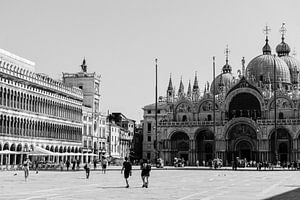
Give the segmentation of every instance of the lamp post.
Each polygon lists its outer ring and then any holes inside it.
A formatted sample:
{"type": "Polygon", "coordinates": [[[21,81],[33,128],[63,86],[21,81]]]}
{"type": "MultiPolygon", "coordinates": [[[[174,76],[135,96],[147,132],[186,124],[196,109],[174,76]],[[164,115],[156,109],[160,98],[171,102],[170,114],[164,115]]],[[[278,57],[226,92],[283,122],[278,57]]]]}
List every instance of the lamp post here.
{"type": "Polygon", "coordinates": [[[159,156],[158,145],[158,140],[157,125],[157,120],[158,122],[157,117],[157,57],[155,60],[155,131],[156,143],[155,145],[156,155],[157,153],[156,158],[160,157],[159,156]]]}
{"type": "Polygon", "coordinates": [[[276,83],[276,55],[274,55],[274,65],[273,80],[274,88],[273,86],[274,92],[274,117],[275,123],[274,121],[275,134],[275,138],[274,142],[275,148],[275,160],[277,165],[278,158],[277,143],[277,112],[276,91],[277,88],[276,83]]]}

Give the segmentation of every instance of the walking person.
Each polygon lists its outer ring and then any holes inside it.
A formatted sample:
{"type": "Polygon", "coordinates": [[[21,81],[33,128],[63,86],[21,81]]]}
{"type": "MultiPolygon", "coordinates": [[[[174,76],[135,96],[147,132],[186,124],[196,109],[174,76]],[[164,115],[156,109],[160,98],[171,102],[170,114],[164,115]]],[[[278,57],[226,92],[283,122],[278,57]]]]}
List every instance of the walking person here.
{"type": "Polygon", "coordinates": [[[132,175],[132,164],[129,162],[127,157],[125,157],[125,161],[123,162],[123,166],[121,170],[121,174],[122,174],[124,169],[124,176],[126,183],[126,188],[129,188],[128,177],[132,175]]]}
{"type": "Polygon", "coordinates": [[[78,158],[77,163],[77,170],[81,169],[80,168],[80,160],[78,158]]]}
{"type": "Polygon", "coordinates": [[[66,162],[67,172],[68,170],[69,172],[70,162],[68,159],[66,162]]]}
{"type": "Polygon", "coordinates": [[[90,174],[91,162],[89,162],[85,164],[84,168],[86,172],[86,178],[89,179],[90,174]]]}
{"type": "Polygon", "coordinates": [[[60,164],[61,171],[63,171],[64,164],[62,160],[61,159],[60,164]]]}
{"type": "Polygon", "coordinates": [[[149,180],[150,173],[151,169],[151,165],[149,159],[148,161],[144,161],[141,166],[141,175],[143,183],[142,187],[144,187],[148,188],[149,180]]]}
{"type": "Polygon", "coordinates": [[[106,173],[106,169],[108,164],[108,161],[105,156],[102,161],[102,173],[106,174],[104,173],[106,173]]]}
{"type": "Polygon", "coordinates": [[[31,163],[31,162],[28,156],[24,162],[23,161],[24,173],[25,177],[25,181],[27,181],[29,174],[29,167],[31,163]]]}
{"type": "Polygon", "coordinates": [[[94,159],[93,162],[94,166],[94,170],[96,170],[97,166],[97,159],[94,159]]]}
{"type": "Polygon", "coordinates": [[[76,161],[77,160],[73,159],[72,164],[72,170],[75,171],[76,161]]]}
{"type": "Polygon", "coordinates": [[[38,174],[39,166],[39,161],[37,159],[35,162],[35,166],[36,174],[38,174]]]}

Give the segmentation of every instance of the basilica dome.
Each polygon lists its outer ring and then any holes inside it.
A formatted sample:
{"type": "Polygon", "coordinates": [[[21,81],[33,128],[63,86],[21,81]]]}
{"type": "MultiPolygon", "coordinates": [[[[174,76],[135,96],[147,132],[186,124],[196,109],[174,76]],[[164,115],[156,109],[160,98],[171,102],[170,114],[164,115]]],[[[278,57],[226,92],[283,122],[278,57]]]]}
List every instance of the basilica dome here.
{"type": "Polygon", "coordinates": [[[287,65],[289,69],[290,73],[291,83],[296,83],[298,80],[298,75],[300,71],[300,62],[295,58],[288,55],[285,56],[280,57],[280,59],[282,59],[287,65]]]}
{"type": "Polygon", "coordinates": [[[289,56],[290,51],[290,47],[289,46],[284,40],[285,38],[283,33],[281,40],[282,39],[281,43],[277,45],[276,50],[277,53],[280,58],[281,59],[286,63],[288,67],[290,72],[291,82],[293,84],[297,82],[298,82],[298,75],[300,71],[300,63],[298,60],[291,56],[289,56]]]}
{"type": "Polygon", "coordinates": [[[284,38],[282,38],[282,42],[281,43],[277,45],[276,50],[277,53],[279,57],[284,56],[289,54],[291,50],[290,49],[289,45],[288,44],[284,42],[284,38]]]}
{"type": "Polygon", "coordinates": [[[291,84],[290,71],[288,66],[285,62],[285,61],[278,57],[271,55],[271,49],[268,44],[268,38],[266,38],[266,44],[263,48],[263,54],[256,57],[251,60],[248,65],[246,70],[248,79],[253,79],[258,82],[259,81],[263,81],[261,82],[265,83],[269,81],[273,82],[274,72],[274,62],[276,65],[276,71],[277,81],[281,81],[281,83],[285,85],[287,84],[291,84]]]}
{"type": "Polygon", "coordinates": [[[233,74],[231,73],[232,69],[230,65],[228,63],[228,59],[226,59],[226,64],[224,65],[222,69],[222,73],[217,76],[213,81],[210,88],[210,92],[213,94],[217,95],[221,93],[221,87],[226,88],[230,88],[233,82],[234,78],[233,74]],[[214,91],[214,84],[216,84],[215,87],[215,94],[214,91]]]}

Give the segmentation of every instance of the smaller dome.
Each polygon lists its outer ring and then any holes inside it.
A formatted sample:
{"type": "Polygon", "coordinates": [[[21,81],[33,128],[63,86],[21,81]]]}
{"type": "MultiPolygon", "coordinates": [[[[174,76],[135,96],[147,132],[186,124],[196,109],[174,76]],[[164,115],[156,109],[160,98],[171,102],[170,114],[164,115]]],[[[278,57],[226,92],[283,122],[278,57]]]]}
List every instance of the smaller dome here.
{"type": "Polygon", "coordinates": [[[272,54],[271,53],[271,48],[268,43],[268,38],[267,37],[265,41],[267,42],[266,43],[263,48],[263,50],[262,48],[263,54],[268,55],[272,54]]]}
{"type": "Polygon", "coordinates": [[[232,73],[221,73],[223,74],[219,74],[214,80],[211,85],[210,90],[211,93],[214,94],[214,88],[213,88],[215,83],[216,84],[215,87],[215,95],[217,95],[221,93],[221,88],[220,88],[221,86],[226,87],[231,87],[232,83],[233,83],[234,77],[232,73]]]}
{"type": "Polygon", "coordinates": [[[288,66],[290,71],[291,83],[297,83],[298,81],[298,75],[300,72],[300,62],[295,58],[288,55],[280,57],[287,65],[288,66]]]}
{"type": "Polygon", "coordinates": [[[284,42],[284,38],[283,38],[281,43],[277,45],[276,50],[277,53],[279,57],[289,55],[290,51],[291,51],[289,46],[288,44],[284,42]]]}
{"type": "Polygon", "coordinates": [[[223,67],[222,69],[223,73],[231,73],[232,69],[230,65],[229,66],[228,61],[223,67]]]}

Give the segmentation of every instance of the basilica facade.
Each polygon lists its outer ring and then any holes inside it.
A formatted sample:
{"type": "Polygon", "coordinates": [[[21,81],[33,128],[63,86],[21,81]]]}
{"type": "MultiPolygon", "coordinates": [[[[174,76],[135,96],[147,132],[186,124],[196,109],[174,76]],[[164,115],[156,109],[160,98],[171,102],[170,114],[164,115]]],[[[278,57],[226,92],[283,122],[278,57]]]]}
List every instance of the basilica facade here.
{"type": "Polygon", "coordinates": [[[246,67],[244,57],[237,77],[232,72],[227,53],[225,63],[222,69],[222,73],[215,77],[212,84],[207,84],[203,92],[199,90],[197,75],[192,86],[189,82],[187,92],[184,91],[184,86],[181,79],[178,91],[175,90],[170,76],[166,97],[159,100],[157,109],[158,121],[157,136],[155,130],[155,103],[144,107],[143,158],[153,159],[159,156],[168,164],[173,163],[175,157],[185,159],[190,165],[195,165],[196,161],[207,161],[216,158],[221,158],[225,164],[230,164],[234,158],[238,157],[242,159],[273,162],[278,160],[283,162],[300,160],[300,114],[299,110],[300,104],[299,81],[300,63],[290,52],[290,47],[285,41],[285,26],[281,27],[281,41],[276,48],[276,55],[273,56],[268,37],[268,27],[266,27],[266,35],[265,44],[262,49],[262,54],[252,59],[246,67]]]}

